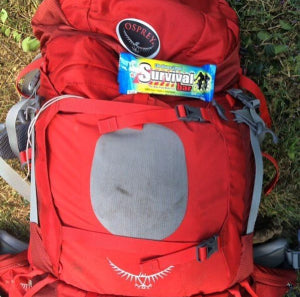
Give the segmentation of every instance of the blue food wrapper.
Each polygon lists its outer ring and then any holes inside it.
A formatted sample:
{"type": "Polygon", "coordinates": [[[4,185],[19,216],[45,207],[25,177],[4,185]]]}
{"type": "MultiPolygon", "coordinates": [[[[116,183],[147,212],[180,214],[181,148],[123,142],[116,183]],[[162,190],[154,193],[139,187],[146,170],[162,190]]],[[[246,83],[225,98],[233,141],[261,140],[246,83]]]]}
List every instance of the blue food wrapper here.
{"type": "Polygon", "coordinates": [[[212,101],[214,93],[214,86],[216,70],[216,65],[209,64],[199,67],[180,64],[152,59],[137,57],[128,53],[121,53],[120,55],[118,80],[119,84],[119,89],[121,94],[130,94],[143,93],[175,96],[192,97],[208,102],[212,101]]]}

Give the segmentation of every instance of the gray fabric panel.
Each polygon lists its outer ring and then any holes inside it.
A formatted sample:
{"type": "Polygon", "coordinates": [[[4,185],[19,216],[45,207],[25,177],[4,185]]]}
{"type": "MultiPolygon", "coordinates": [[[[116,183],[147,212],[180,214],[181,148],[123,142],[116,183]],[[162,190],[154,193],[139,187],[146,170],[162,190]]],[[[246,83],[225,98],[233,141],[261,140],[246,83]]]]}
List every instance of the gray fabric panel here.
{"type": "Polygon", "coordinates": [[[94,211],[101,224],[113,234],[132,237],[159,240],[166,238],[178,228],[182,221],[186,211],[188,195],[187,172],[184,148],[180,139],[174,132],[162,126],[151,124],[144,126],[143,130],[126,129],[104,135],[97,142],[92,168],[91,179],[91,198],[94,211]]]}
{"type": "Polygon", "coordinates": [[[5,124],[0,124],[0,157],[2,157],[4,159],[12,159],[16,157],[12,150],[11,149],[9,142],[7,133],[6,129],[5,124]]]}
{"type": "MultiPolygon", "coordinates": [[[[0,124],[0,156],[4,159],[11,159],[16,158],[16,157],[11,148],[10,145],[7,132],[6,129],[5,124],[0,124]]],[[[27,138],[27,133],[29,125],[29,123],[25,123],[27,124],[20,124],[16,125],[16,129],[18,146],[20,152],[26,150],[27,138]]]]}

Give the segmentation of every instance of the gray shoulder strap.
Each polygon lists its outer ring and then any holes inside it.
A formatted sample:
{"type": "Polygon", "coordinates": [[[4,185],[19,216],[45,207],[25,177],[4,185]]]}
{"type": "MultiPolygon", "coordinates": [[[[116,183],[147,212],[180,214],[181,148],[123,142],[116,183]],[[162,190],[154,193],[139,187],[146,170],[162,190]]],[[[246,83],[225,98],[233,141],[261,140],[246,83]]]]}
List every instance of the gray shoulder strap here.
{"type": "Polygon", "coordinates": [[[32,134],[31,138],[32,142],[32,146],[31,173],[31,189],[30,204],[31,202],[30,209],[30,222],[39,223],[38,211],[37,194],[36,184],[35,167],[35,131],[33,131],[32,134]]]}
{"type": "Polygon", "coordinates": [[[30,201],[30,185],[12,168],[8,165],[2,157],[0,157],[0,175],[4,180],[27,200],[30,201]]]}
{"type": "Polygon", "coordinates": [[[252,196],[252,201],[248,221],[247,229],[246,233],[249,234],[253,232],[259,209],[261,199],[263,180],[263,162],[261,150],[260,145],[264,138],[267,133],[271,134],[273,138],[274,143],[279,142],[276,136],[271,130],[267,128],[264,122],[261,117],[257,114],[256,109],[259,105],[259,101],[256,99],[252,99],[246,95],[243,94],[241,90],[236,90],[234,89],[229,91],[232,96],[238,99],[244,104],[244,108],[240,110],[233,111],[235,118],[236,122],[241,123],[247,124],[250,129],[250,139],[255,161],[255,173],[254,186],[252,196]]]}
{"type": "Polygon", "coordinates": [[[251,144],[254,156],[255,164],[255,176],[253,192],[252,197],[252,202],[249,215],[247,229],[246,233],[249,234],[253,232],[258,213],[261,199],[262,188],[263,182],[263,160],[258,137],[255,134],[251,128],[250,130],[250,136],[251,144]]]}

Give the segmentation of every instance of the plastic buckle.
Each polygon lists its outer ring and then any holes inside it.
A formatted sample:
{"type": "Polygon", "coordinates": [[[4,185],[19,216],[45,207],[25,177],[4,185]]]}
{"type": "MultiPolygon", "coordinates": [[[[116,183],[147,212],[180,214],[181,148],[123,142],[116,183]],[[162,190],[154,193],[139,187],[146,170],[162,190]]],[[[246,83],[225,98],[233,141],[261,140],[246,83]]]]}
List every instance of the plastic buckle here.
{"type": "Polygon", "coordinates": [[[205,248],[206,248],[206,259],[209,259],[214,253],[218,251],[218,236],[216,235],[200,243],[196,248],[196,257],[198,262],[202,262],[200,255],[200,249],[205,248]]]}
{"type": "Polygon", "coordinates": [[[288,250],[286,254],[288,262],[293,268],[294,269],[298,270],[299,268],[300,270],[300,251],[294,250],[288,250]]]}
{"type": "Polygon", "coordinates": [[[27,106],[25,112],[24,110],[25,121],[31,121],[34,117],[39,109],[40,109],[41,105],[41,97],[38,95],[36,95],[33,99],[29,99],[29,104],[27,106]]]}
{"type": "Polygon", "coordinates": [[[205,120],[202,116],[200,108],[194,107],[187,105],[176,105],[175,108],[176,114],[179,120],[190,122],[191,121],[201,122],[205,122],[205,120]],[[182,107],[184,110],[184,115],[182,115],[181,111],[182,107]]]}
{"type": "Polygon", "coordinates": [[[21,86],[22,93],[30,97],[37,91],[40,85],[40,70],[36,69],[35,69],[30,72],[23,78],[23,82],[21,86]]]}
{"type": "Polygon", "coordinates": [[[259,108],[260,104],[260,102],[258,99],[250,97],[249,95],[245,94],[242,90],[238,89],[231,89],[227,91],[229,95],[230,95],[236,99],[237,99],[243,103],[246,107],[251,108],[259,108]]]}

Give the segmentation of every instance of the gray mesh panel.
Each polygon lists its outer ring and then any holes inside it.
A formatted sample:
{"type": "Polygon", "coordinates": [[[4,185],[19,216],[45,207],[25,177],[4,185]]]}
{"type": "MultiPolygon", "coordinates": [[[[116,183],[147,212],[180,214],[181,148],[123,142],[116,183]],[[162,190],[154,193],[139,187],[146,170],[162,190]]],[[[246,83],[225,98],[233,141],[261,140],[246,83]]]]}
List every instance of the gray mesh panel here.
{"type": "MultiPolygon", "coordinates": [[[[0,123],[0,156],[4,159],[12,159],[18,157],[20,157],[14,154],[10,146],[6,128],[4,124],[0,123]]],[[[16,126],[17,132],[18,144],[18,148],[21,152],[22,151],[26,150],[27,138],[27,132],[28,130],[29,124],[25,123],[27,124],[19,124],[16,126]]]]}
{"type": "Polygon", "coordinates": [[[188,194],[187,173],[184,149],[181,140],[174,132],[162,126],[152,124],[144,126],[143,130],[127,129],[104,135],[97,142],[92,168],[91,181],[91,198],[94,211],[101,224],[112,233],[118,235],[158,240],[168,237],[179,227],[185,215],[188,194]]]}

